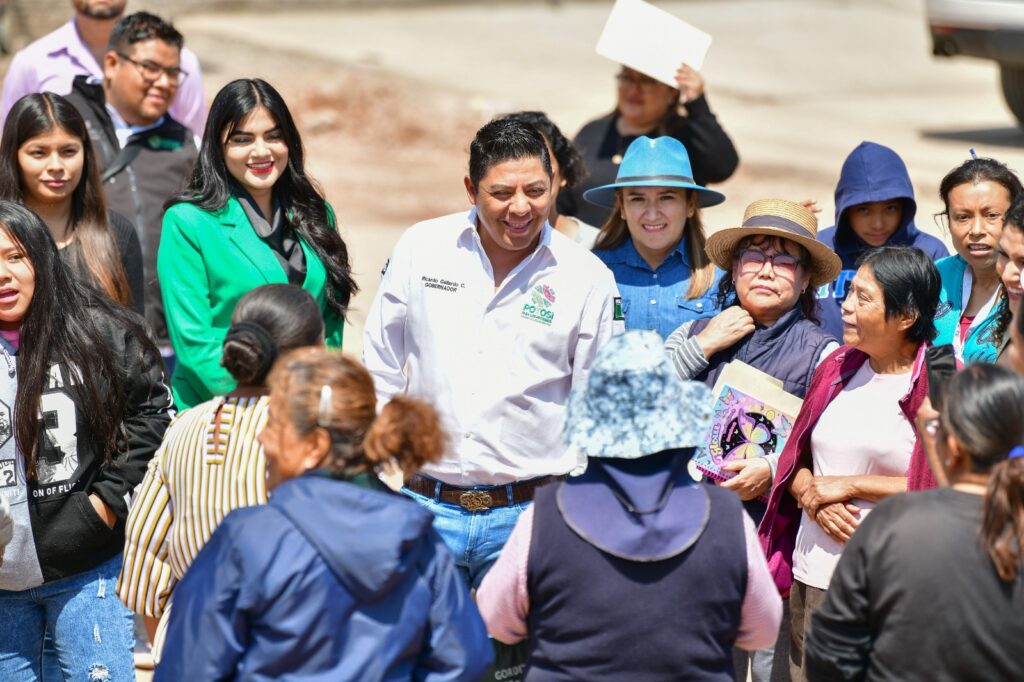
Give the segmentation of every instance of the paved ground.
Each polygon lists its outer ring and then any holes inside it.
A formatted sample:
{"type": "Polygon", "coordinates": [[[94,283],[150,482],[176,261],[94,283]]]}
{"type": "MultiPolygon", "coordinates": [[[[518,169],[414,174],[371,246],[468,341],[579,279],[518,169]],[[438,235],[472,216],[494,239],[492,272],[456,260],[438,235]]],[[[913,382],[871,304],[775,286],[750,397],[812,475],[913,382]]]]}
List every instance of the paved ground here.
{"type": "MultiPolygon", "coordinates": [[[[178,17],[176,21],[206,64],[211,93],[231,77],[264,73],[295,101],[309,147],[310,164],[342,218],[363,292],[354,303],[346,346],[354,352],[379,268],[401,230],[419,219],[464,207],[461,185],[466,147],[475,127],[494,113],[523,108],[546,110],[568,132],[612,106],[614,65],[592,51],[611,3],[540,3],[267,13],[202,14],[178,17]]],[[[657,3],[711,33],[715,39],[704,68],[710,101],[740,150],[742,169],[721,188],[730,199],[704,216],[711,229],[737,222],[747,202],[763,196],[816,197],[823,208],[823,227],[831,223],[833,187],[843,158],[863,138],[894,146],[907,161],[919,195],[919,226],[940,233],[930,215],[940,208],[935,188],[944,173],[967,157],[970,146],[1024,170],[1024,140],[1001,100],[996,69],[991,63],[931,58],[922,0],[711,0],[657,3]]]]}

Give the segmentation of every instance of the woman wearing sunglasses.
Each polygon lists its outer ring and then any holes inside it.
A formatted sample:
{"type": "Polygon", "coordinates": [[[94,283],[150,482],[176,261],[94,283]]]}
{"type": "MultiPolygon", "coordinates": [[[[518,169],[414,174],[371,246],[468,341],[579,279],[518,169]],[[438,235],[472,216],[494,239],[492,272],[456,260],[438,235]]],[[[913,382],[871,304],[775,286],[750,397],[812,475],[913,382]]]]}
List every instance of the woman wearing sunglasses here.
{"type": "MultiPolygon", "coordinates": [[[[665,345],[680,378],[702,381],[712,388],[726,364],[737,359],[783,381],[786,392],[804,398],[812,375],[820,362],[839,346],[836,340],[817,324],[815,290],[819,285],[832,281],[842,266],[837,254],[816,239],[817,223],[813,213],[800,204],[767,198],[748,205],[742,226],[720,230],[707,239],[706,250],[710,260],[726,272],[718,291],[721,306],[735,295],[736,303],[712,317],[687,321],[670,335],[665,345]]],[[[736,492],[756,524],[763,517],[766,506],[758,497],[768,492],[780,453],[776,452],[726,463],[725,467],[736,475],[720,485],[736,492]]],[[[746,679],[748,667],[753,681],[770,680],[776,654],[783,670],[788,649],[787,625],[777,645],[753,651],[734,649],[734,664],[739,678],[746,679]]]]}

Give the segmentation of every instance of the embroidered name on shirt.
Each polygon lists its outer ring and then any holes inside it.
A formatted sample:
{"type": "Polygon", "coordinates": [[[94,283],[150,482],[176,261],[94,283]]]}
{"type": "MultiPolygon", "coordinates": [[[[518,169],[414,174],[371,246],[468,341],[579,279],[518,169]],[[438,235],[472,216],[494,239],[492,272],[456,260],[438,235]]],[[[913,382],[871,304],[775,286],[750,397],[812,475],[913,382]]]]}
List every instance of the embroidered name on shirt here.
{"type": "Polygon", "coordinates": [[[465,284],[448,280],[443,278],[438,278],[423,276],[421,279],[425,288],[431,288],[449,292],[453,292],[465,288],[465,284]]]}
{"type": "Polygon", "coordinates": [[[554,312],[550,309],[555,301],[555,291],[547,285],[537,285],[530,293],[531,301],[524,304],[521,314],[522,317],[531,320],[550,326],[554,318],[554,312]]]}

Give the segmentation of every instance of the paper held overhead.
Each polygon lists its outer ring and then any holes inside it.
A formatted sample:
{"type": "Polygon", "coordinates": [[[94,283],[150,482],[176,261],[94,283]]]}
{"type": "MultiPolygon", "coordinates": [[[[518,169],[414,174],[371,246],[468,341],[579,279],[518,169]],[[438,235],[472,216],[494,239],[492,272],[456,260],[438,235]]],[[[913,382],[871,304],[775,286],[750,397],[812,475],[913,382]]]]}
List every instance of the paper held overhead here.
{"type": "Polygon", "coordinates": [[[617,0],[612,10],[596,47],[597,53],[615,62],[632,68],[672,87],[676,88],[675,73],[683,62],[699,71],[712,41],[711,36],[663,10],[641,0],[617,0]]]}

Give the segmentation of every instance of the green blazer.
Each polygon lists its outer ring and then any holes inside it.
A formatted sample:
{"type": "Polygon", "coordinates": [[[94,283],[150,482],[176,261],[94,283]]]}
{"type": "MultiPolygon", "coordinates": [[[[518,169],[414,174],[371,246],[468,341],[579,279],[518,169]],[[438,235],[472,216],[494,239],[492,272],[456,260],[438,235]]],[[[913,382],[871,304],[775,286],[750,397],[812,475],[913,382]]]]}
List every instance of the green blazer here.
{"type": "MultiPolygon", "coordinates": [[[[287,276],[272,250],[254,231],[238,201],[232,197],[220,211],[208,212],[188,203],[179,203],[169,208],[164,215],[157,264],[168,331],[177,359],[171,383],[177,409],[185,409],[235,389],[235,381],[221,365],[222,347],[236,303],[248,291],[268,283],[287,283],[287,276]]],[[[327,306],[326,289],[328,282],[324,265],[305,241],[299,240],[305,255],[307,274],[302,286],[317,301],[324,316],[327,346],[341,348],[344,321],[327,306]]]]}

